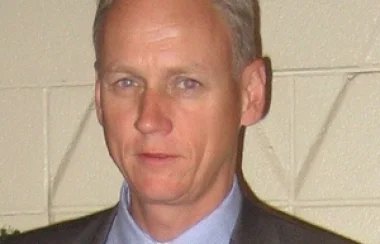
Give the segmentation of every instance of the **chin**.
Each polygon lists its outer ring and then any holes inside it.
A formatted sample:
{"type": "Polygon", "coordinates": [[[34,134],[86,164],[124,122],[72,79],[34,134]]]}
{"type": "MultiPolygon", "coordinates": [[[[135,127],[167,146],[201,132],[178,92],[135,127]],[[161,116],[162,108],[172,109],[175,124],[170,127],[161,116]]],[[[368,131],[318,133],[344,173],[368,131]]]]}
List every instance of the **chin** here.
{"type": "Polygon", "coordinates": [[[136,195],[140,197],[142,202],[153,202],[172,203],[180,201],[188,191],[182,188],[178,187],[168,187],[164,185],[157,182],[155,185],[151,185],[143,187],[136,189],[137,190],[137,194],[136,195]]]}

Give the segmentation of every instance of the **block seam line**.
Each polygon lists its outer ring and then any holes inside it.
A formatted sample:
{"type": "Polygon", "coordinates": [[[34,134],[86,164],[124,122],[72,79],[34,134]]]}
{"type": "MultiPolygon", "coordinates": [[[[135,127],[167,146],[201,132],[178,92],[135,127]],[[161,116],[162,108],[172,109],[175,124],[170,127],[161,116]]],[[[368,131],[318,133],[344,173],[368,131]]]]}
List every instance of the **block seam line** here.
{"type": "MultiPolygon", "coordinates": [[[[377,15],[375,20],[373,29],[371,32],[370,36],[367,40],[365,44],[361,47],[360,51],[359,62],[366,63],[368,63],[370,55],[371,55],[373,51],[376,44],[376,40],[380,35],[380,14],[378,15],[377,15]]],[[[380,5],[379,8],[380,10],[380,5]]],[[[378,60],[379,61],[380,63],[380,60],[378,60]]]]}
{"type": "Polygon", "coordinates": [[[319,152],[325,140],[327,134],[328,134],[332,124],[336,118],[342,106],[348,92],[354,83],[352,78],[350,80],[346,74],[345,79],[345,83],[341,90],[340,90],[331,106],[327,116],[321,128],[314,141],[309,149],[308,153],[305,160],[302,163],[301,169],[296,177],[295,182],[295,195],[297,199],[299,195],[304,183],[315,163],[315,159],[319,152]]]}
{"type": "Polygon", "coordinates": [[[53,200],[56,195],[61,182],[64,176],[71,161],[73,155],[79,143],[88,124],[93,110],[94,104],[94,99],[92,98],[90,102],[87,106],[78,127],[77,128],[72,139],[69,144],[67,149],[64,154],[61,160],[56,173],[51,179],[50,200],[49,200],[52,205],[53,200]]]}
{"type": "Polygon", "coordinates": [[[259,138],[260,143],[259,143],[261,151],[262,151],[267,159],[274,170],[274,172],[281,185],[285,188],[284,190],[286,190],[286,185],[288,185],[289,180],[286,175],[284,167],[282,166],[280,162],[281,162],[276,152],[275,151],[273,146],[262,124],[258,123],[254,128],[254,131],[257,136],[257,138],[259,138]]]}

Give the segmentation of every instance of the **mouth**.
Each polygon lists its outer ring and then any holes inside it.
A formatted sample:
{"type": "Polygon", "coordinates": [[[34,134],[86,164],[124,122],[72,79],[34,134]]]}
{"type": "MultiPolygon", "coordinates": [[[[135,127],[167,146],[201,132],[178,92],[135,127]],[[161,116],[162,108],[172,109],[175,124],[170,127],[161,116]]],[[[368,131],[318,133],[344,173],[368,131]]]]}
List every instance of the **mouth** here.
{"type": "Polygon", "coordinates": [[[179,158],[180,157],[179,155],[164,153],[158,153],[145,152],[141,153],[138,153],[137,155],[140,161],[144,163],[153,164],[162,164],[167,163],[174,160],[179,158]]]}

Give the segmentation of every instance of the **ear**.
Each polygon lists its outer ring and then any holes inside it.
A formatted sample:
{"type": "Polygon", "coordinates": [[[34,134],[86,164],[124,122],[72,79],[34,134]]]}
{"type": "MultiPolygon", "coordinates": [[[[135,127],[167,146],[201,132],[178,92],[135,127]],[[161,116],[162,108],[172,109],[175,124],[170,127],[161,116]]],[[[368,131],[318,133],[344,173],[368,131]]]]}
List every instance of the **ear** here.
{"type": "Polygon", "coordinates": [[[242,110],[241,125],[248,126],[257,123],[263,117],[265,108],[266,94],[266,70],[264,61],[260,58],[253,61],[247,66],[243,70],[241,79],[242,85],[241,90],[242,88],[242,110]]]}
{"type": "Polygon", "coordinates": [[[96,74],[95,91],[95,104],[96,112],[99,124],[103,126],[103,113],[101,103],[101,82],[99,79],[98,73],[96,74]]]}

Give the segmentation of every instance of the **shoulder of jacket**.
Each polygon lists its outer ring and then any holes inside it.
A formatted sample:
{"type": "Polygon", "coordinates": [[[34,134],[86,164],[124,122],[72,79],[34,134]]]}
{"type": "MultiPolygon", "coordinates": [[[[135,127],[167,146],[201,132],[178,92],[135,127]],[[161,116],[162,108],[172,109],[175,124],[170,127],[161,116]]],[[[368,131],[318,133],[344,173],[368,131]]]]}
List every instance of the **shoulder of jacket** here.
{"type": "Polygon", "coordinates": [[[52,225],[37,229],[25,232],[18,235],[12,236],[4,241],[3,244],[41,244],[54,243],[58,244],[62,243],[76,243],[73,241],[79,238],[77,237],[87,234],[91,239],[91,234],[93,234],[103,225],[111,224],[110,221],[112,217],[116,211],[116,207],[104,210],[85,216],[76,219],[60,222],[52,225]]]}
{"type": "Polygon", "coordinates": [[[263,241],[267,238],[276,239],[278,243],[306,243],[311,244],[315,243],[348,244],[352,244],[359,243],[338,234],[300,219],[277,210],[269,206],[258,199],[246,198],[243,201],[242,211],[239,222],[241,231],[243,230],[251,235],[251,233],[257,233],[258,235],[262,235],[263,241]]]}

